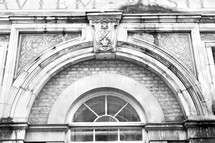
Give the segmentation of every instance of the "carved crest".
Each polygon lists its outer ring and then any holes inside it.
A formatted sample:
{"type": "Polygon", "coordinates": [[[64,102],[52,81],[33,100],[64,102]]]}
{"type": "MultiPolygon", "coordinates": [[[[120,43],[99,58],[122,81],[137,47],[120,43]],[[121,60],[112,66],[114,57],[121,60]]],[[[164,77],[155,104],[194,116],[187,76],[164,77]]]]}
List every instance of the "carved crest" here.
{"type": "Polygon", "coordinates": [[[115,52],[116,48],[116,30],[119,23],[120,18],[118,16],[116,17],[111,17],[108,15],[97,16],[99,15],[90,17],[90,24],[92,28],[93,32],[94,48],[95,53],[104,52],[115,52]]]}

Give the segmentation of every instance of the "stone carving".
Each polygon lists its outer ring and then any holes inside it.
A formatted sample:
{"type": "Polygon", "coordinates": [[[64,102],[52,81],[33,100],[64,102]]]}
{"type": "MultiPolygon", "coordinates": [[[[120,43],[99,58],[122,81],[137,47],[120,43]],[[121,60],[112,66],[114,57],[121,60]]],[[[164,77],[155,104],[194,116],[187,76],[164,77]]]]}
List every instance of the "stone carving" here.
{"type": "Polygon", "coordinates": [[[116,30],[119,23],[119,21],[121,17],[121,13],[117,15],[112,14],[112,16],[108,15],[88,15],[88,18],[93,31],[94,51],[95,53],[104,52],[114,52],[116,49],[116,30]]]}
{"type": "Polygon", "coordinates": [[[161,42],[162,46],[163,46],[165,47],[163,48],[168,47],[168,49],[170,49],[174,51],[174,54],[175,52],[177,56],[180,56],[181,53],[183,53],[187,55],[188,53],[187,49],[186,51],[187,45],[186,39],[183,39],[185,38],[177,34],[170,34],[164,35],[160,34],[161,42]],[[163,36],[163,40],[162,38],[163,36]]]}
{"type": "Polygon", "coordinates": [[[41,37],[36,36],[32,36],[34,37],[31,37],[26,40],[25,41],[23,49],[24,49],[26,53],[33,55],[36,55],[44,50],[47,45],[46,41],[41,37]],[[29,48],[30,47],[32,48],[29,48]]]}
{"type": "Polygon", "coordinates": [[[51,47],[65,40],[68,40],[77,37],[81,35],[80,32],[75,32],[73,33],[69,33],[64,35],[62,34],[22,34],[20,35],[19,60],[17,68],[17,72],[20,72],[23,67],[31,60],[34,58],[39,54],[49,47],[51,47]]]}
{"type": "Polygon", "coordinates": [[[158,36],[159,46],[163,47],[166,51],[167,50],[175,56],[178,60],[183,62],[190,70],[191,71],[195,74],[195,68],[193,59],[191,43],[190,36],[188,33],[160,33],[158,36]]]}
{"type": "Polygon", "coordinates": [[[190,37],[189,33],[146,33],[143,31],[139,31],[137,32],[129,32],[131,33],[127,35],[129,36],[136,37],[157,45],[168,51],[170,53],[176,58],[180,61],[181,61],[186,65],[189,70],[195,74],[195,68],[194,61],[192,53],[192,49],[190,37]]]}
{"type": "Polygon", "coordinates": [[[107,19],[103,19],[101,20],[96,20],[92,22],[92,27],[94,31],[94,42],[95,52],[105,52],[109,51],[114,52],[115,50],[115,46],[116,42],[115,38],[116,26],[118,25],[118,21],[114,20],[107,19]]]}

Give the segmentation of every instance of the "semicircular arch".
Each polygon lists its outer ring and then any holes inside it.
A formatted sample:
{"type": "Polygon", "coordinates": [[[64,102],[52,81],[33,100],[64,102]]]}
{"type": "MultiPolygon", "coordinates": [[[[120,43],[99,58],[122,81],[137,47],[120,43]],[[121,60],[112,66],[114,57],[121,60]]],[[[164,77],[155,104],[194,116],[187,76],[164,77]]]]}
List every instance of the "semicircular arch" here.
{"type": "Polygon", "coordinates": [[[159,123],[164,121],[164,115],[162,110],[160,106],[155,98],[144,86],[133,79],[130,78],[122,75],[114,74],[97,74],[95,75],[88,76],[77,81],[66,88],[59,96],[52,107],[51,111],[49,114],[48,123],[50,124],[59,123],[57,124],[69,123],[72,119],[72,112],[70,112],[71,108],[75,106],[74,104],[76,104],[79,97],[89,91],[101,88],[110,88],[120,90],[127,93],[133,97],[141,106],[145,113],[139,112],[143,122],[159,123]]]}
{"type": "MultiPolygon", "coordinates": [[[[11,94],[10,102],[11,106],[8,106],[6,110],[5,115],[14,118],[20,118],[26,120],[30,111],[32,105],[36,97],[42,88],[47,82],[50,79],[59,71],[60,71],[67,66],[83,61],[96,58],[95,54],[93,50],[93,42],[80,38],[73,41],[69,41],[65,43],[60,44],[56,47],[50,48],[44,52],[38,57],[26,66],[24,69],[14,82],[12,87],[11,94]]],[[[128,60],[140,64],[149,68],[157,73],[170,85],[178,98],[182,106],[182,108],[185,112],[186,116],[191,116],[204,115],[209,114],[207,107],[204,102],[204,98],[201,92],[198,81],[189,73],[179,61],[166,52],[162,50],[158,47],[152,44],[132,38],[130,38],[125,41],[120,41],[118,45],[117,50],[114,57],[118,59],[128,60]]]]}

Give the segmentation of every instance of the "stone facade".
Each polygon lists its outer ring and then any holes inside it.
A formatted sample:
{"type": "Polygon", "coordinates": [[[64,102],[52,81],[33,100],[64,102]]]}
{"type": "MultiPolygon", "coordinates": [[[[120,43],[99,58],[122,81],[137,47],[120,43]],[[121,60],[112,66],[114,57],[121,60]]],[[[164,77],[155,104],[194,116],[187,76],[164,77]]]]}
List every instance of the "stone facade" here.
{"type": "Polygon", "coordinates": [[[117,130],[117,142],[134,142],[139,141],[145,143],[210,143],[215,142],[215,121],[214,112],[215,78],[214,49],[215,45],[214,22],[215,14],[182,13],[166,14],[124,14],[120,11],[92,12],[74,12],[62,11],[57,14],[52,12],[45,14],[37,11],[26,14],[21,12],[11,14],[4,12],[0,18],[0,142],[7,143],[41,142],[52,143],[60,142],[69,143],[76,142],[71,138],[76,134],[75,129],[82,135],[92,130],[93,142],[97,142],[95,138],[98,134],[105,139],[110,132],[105,129],[117,130]],[[77,111],[89,111],[98,118],[92,122],[75,122],[73,118],[77,111]],[[115,118],[119,114],[124,119],[133,117],[131,112],[135,110],[139,117],[137,121],[121,122],[115,118]],[[131,135],[141,130],[140,138],[131,139],[127,137],[127,141],[121,139],[122,135],[131,135]],[[98,109],[94,105],[104,106],[105,113],[101,115],[97,113],[98,109]],[[108,113],[110,108],[115,109],[108,104],[119,108],[113,116],[108,113]],[[110,103],[108,97],[112,96],[121,102],[114,101],[110,103]],[[106,100],[97,100],[101,95],[106,100]],[[106,134],[100,135],[104,130],[106,134]],[[96,122],[100,119],[104,122],[96,122]],[[118,107],[121,103],[124,106],[118,107]]]}

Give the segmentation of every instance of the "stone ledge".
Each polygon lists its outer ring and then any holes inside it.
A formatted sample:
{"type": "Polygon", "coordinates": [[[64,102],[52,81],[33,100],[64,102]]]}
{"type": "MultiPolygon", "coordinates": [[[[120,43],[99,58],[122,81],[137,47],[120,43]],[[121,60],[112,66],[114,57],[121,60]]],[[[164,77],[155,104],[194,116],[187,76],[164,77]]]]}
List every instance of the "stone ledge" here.
{"type": "Polygon", "coordinates": [[[0,10],[0,22],[3,23],[7,24],[14,23],[29,23],[27,24],[34,23],[85,23],[89,23],[88,18],[89,15],[95,15],[99,17],[105,15],[109,15],[113,16],[115,14],[120,14],[122,17],[121,23],[153,23],[205,23],[214,23],[215,19],[215,14],[213,13],[208,14],[190,13],[166,13],[160,14],[162,13],[156,14],[147,13],[139,14],[122,14],[122,12],[118,11],[107,11],[103,12],[99,11],[79,12],[74,12],[73,14],[72,10],[69,14],[64,12],[56,14],[55,12],[50,12],[46,14],[43,13],[45,12],[37,11],[32,11],[27,13],[27,14],[23,12],[19,12],[15,13],[15,11],[9,12],[1,12],[0,10]]]}

